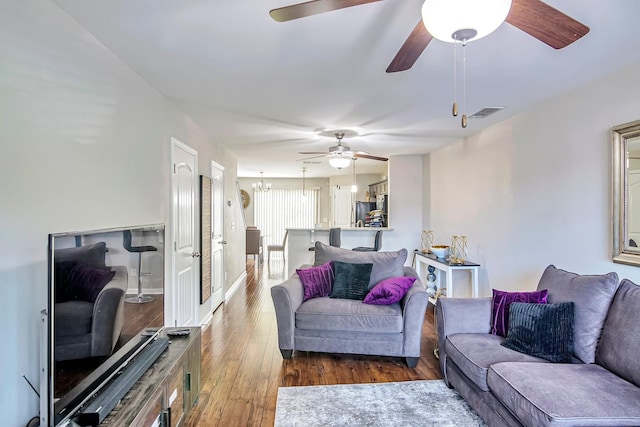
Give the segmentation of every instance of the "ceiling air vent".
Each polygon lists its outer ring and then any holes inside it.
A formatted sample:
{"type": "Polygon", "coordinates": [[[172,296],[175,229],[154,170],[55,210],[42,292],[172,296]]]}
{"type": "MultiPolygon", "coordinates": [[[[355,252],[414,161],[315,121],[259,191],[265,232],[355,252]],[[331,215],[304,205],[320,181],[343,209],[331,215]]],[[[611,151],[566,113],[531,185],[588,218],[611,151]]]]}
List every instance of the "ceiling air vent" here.
{"type": "Polygon", "coordinates": [[[482,119],[486,117],[503,109],[505,108],[503,107],[486,107],[482,109],[475,112],[469,116],[469,118],[480,119],[482,119]]]}

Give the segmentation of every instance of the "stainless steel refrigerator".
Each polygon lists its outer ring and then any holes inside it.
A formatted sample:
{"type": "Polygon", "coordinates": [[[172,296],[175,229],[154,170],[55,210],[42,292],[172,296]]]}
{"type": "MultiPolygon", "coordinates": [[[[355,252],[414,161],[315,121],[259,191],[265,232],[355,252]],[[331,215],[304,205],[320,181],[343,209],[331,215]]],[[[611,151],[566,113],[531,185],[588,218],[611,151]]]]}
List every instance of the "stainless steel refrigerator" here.
{"type": "Polygon", "coordinates": [[[356,202],[356,224],[360,220],[364,226],[368,222],[367,220],[369,212],[376,209],[376,202],[356,202]]]}

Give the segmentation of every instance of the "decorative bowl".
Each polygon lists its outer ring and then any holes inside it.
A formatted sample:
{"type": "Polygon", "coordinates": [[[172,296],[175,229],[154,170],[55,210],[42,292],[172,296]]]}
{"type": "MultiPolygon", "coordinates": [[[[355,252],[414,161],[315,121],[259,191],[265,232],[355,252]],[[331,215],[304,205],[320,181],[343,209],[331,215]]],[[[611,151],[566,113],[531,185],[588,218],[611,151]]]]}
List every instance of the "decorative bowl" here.
{"type": "Polygon", "coordinates": [[[435,246],[431,246],[430,251],[438,258],[445,258],[448,253],[449,249],[449,246],[445,245],[433,245],[435,246]]]}

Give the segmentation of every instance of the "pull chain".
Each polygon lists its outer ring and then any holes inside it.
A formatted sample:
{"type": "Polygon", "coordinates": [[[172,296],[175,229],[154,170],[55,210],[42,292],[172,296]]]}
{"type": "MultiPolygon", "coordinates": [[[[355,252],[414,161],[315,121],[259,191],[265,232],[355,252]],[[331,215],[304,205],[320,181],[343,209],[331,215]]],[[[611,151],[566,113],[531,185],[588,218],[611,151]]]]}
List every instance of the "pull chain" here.
{"type": "Polygon", "coordinates": [[[466,101],[466,40],[464,40],[462,45],[463,47],[463,114],[461,120],[461,124],[462,128],[467,128],[466,101]]]}
{"type": "Polygon", "coordinates": [[[453,83],[454,101],[452,107],[452,114],[455,118],[458,114],[457,95],[457,39],[454,35],[454,64],[453,83]]]}

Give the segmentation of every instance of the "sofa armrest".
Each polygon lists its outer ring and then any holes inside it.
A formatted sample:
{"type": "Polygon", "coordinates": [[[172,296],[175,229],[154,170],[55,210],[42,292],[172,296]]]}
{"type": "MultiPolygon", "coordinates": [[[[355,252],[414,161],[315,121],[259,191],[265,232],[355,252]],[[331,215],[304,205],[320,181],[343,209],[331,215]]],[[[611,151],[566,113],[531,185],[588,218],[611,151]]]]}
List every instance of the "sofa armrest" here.
{"type": "Polygon", "coordinates": [[[491,304],[492,298],[441,298],[437,299],[436,318],[438,339],[439,359],[442,374],[448,384],[446,373],[446,354],[444,344],[447,336],[459,333],[480,333],[485,334],[490,333],[491,325],[491,312],[492,308],[491,304]]]}
{"type": "Polygon", "coordinates": [[[122,330],[124,319],[124,297],[128,284],[128,280],[126,267],[122,266],[111,267],[116,273],[112,280],[104,287],[98,295],[94,304],[92,321],[91,350],[91,356],[104,356],[111,355],[112,351],[116,344],[122,330]]]}
{"type": "Polygon", "coordinates": [[[428,303],[428,295],[424,287],[415,270],[411,267],[404,267],[404,276],[417,277],[417,279],[400,302],[403,312],[403,323],[404,339],[403,352],[405,357],[420,357],[422,331],[426,310],[428,303]]]}
{"type": "Polygon", "coordinates": [[[271,294],[275,309],[277,323],[279,347],[282,350],[294,350],[295,313],[298,308],[303,302],[304,292],[302,284],[297,274],[293,274],[289,279],[271,288],[271,294]]]}

